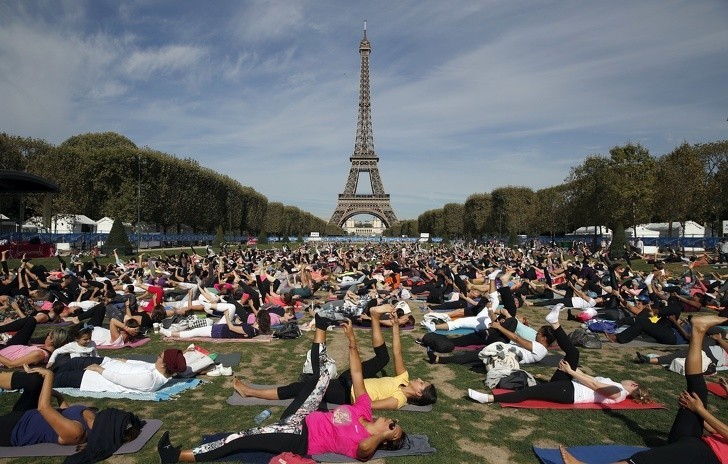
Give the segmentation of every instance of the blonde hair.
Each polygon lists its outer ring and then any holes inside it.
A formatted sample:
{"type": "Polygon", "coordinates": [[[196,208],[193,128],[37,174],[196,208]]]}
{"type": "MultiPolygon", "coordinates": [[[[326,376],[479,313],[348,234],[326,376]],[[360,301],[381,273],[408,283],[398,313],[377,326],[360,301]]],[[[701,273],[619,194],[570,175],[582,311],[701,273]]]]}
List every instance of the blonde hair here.
{"type": "Polygon", "coordinates": [[[635,402],[639,404],[648,404],[652,402],[651,393],[650,389],[646,387],[639,385],[631,395],[630,395],[635,402]]]}

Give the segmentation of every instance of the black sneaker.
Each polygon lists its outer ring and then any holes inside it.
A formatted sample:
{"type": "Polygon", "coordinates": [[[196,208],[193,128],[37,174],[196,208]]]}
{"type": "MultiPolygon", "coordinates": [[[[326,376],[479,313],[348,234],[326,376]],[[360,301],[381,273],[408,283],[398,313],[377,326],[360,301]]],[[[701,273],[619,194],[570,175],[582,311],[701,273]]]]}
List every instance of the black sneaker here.
{"type": "Polygon", "coordinates": [[[717,369],[715,363],[713,363],[711,362],[707,368],[704,373],[705,376],[708,376],[713,375],[717,373],[717,369]]]}
{"type": "Polygon", "coordinates": [[[438,362],[438,355],[429,347],[427,347],[426,352],[430,364],[437,364],[438,362]]]}
{"type": "Polygon", "coordinates": [[[640,353],[641,352],[636,352],[636,357],[637,363],[644,364],[642,363],[646,363],[649,364],[651,358],[640,353]]]}
{"type": "Polygon", "coordinates": [[[175,463],[179,462],[179,458],[181,453],[181,448],[172,446],[169,436],[169,432],[167,430],[162,436],[157,444],[157,448],[161,464],[168,464],[175,463]]]}

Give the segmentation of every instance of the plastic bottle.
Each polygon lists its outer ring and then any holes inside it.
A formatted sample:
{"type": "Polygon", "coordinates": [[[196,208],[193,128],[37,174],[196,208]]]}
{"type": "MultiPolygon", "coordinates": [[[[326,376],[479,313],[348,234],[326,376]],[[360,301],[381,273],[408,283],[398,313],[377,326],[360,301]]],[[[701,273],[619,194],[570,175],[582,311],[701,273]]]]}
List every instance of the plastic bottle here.
{"type": "Polygon", "coordinates": [[[265,409],[255,416],[253,420],[254,420],[255,424],[260,424],[270,417],[271,413],[270,409],[265,409]]]}

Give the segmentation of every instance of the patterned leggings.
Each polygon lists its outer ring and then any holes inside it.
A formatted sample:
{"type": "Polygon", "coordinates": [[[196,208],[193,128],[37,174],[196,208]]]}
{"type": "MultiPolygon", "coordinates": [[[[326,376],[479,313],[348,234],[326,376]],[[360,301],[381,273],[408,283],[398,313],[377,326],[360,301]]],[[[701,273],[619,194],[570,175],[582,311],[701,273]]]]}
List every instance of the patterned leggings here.
{"type": "Polygon", "coordinates": [[[308,442],[304,427],[306,417],[317,409],[323,398],[330,380],[329,369],[325,368],[330,361],[326,352],[326,346],[312,343],[312,359],[318,356],[319,362],[313,365],[313,377],[298,394],[276,423],[231,434],[219,440],[203,444],[193,449],[196,461],[210,461],[222,458],[238,452],[249,451],[262,451],[277,453],[288,451],[303,455],[307,452],[308,442]]]}

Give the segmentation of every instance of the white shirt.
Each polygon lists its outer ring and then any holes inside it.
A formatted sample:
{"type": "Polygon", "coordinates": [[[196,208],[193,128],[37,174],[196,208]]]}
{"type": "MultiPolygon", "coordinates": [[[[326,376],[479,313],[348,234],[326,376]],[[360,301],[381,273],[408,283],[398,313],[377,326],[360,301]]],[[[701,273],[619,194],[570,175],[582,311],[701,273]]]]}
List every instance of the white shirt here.
{"type": "Polygon", "coordinates": [[[619,398],[614,399],[604,396],[572,379],[574,387],[574,404],[583,404],[587,403],[604,404],[612,404],[624,401],[627,397],[628,393],[621,384],[613,381],[609,378],[595,377],[595,380],[601,383],[618,387],[620,391],[619,398]]]}
{"type": "Polygon", "coordinates": [[[92,333],[91,339],[97,346],[101,345],[108,346],[121,346],[125,344],[125,342],[122,336],[117,337],[117,339],[113,341],[111,339],[111,331],[103,327],[95,326],[92,333]]]}
{"type": "Polygon", "coordinates": [[[584,300],[583,298],[574,296],[571,300],[572,300],[572,307],[579,309],[585,309],[592,308],[596,306],[596,302],[594,298],[589,298],[589,300],[584,300]]]}
{"type": "Polygon", "coordinates": [[[161,374],[153,363],[131,360],[124,362],[105,357],[101,365],[104,369],[102,374],[89,370],[85,370],[80,386],[80,390],[95,392],[153,392],[158,390],[167,383],[168,379],[161,374]]]}
{"type": "Polygon", "coordinates": [[[532,344],[532,350],[530,351],[512,342],[511,343],[512,347],[516,348],[522,359],[521,359],[520,363],[525,364],[537,363],[541,360],[548,354],[548,350],[540,343],[533,341],[532,344]]]}

